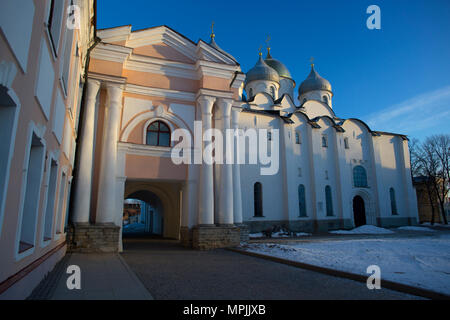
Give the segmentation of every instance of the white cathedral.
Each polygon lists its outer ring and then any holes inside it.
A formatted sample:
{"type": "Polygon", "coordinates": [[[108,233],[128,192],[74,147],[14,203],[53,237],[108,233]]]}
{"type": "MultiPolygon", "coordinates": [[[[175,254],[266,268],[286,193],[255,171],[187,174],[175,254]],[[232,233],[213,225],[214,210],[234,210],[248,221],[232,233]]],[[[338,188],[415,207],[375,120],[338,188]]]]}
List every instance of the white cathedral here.
{"type": "MultiPolygon", "coordinates": [[[[77,230],[85,230],[87,224],[100,226],[109,223],[121,229],[124,199],[138,199],[149,204],[153,211],[154,224],[160,226],[162,236],[178,239],[184,244],[203,249],[234,245],[251,233],[258,232],[277,226],[284,226],[293,231],[319,232],[368,224],[386,227],[414,224],[418,221],[416,199],[412,184],[407,136],[399,134],[374,131],[361,120],[339,118],[333,110],[333,93],[331,83],[320,76],[312,64],[310,74],[298,87],[298,106],[294,98],[296,84],[286,66],[268,53],[264,60],[261,54],[254,67],[244,74],[237,60],[218,46],[212,34],[210,42],[199,41],[195,43],[167,26],[131,31],[131,25],[97,31],[101,42],[92,50],[89,67],[85,118],[80,120],[90,124],[81,129],[79,168],[75,186],[74,205],[71,218],[75,226],[75,243],[81,244],[86,240],[76,238],[77,230]],[[257,129],[278,130],[279,146],[279,167],[275,174],[261,175],[264,164],[174,164],[171,158],[173,143],[171,136],[175,129],[184,129],[194,137],[194,121],[201,121],[203,132],[214,127],[224,133],[227,129],[257,129]]],[[[211,141],[202,141],[194,152],[201,152],[210,147],[211,141]]],[[[121,249],[121,233],[119,229],[118,238],[121,249]]]]}
{"type": "Polygon", "coordinates": [[[251,232],[259,231],[273,224],[287,224],[291,230],[312,232],[341,228],[351,228],[366,224],[388,227],[415,224],[417,220],[416,201],[411,179],[409,154],[406,136],[393,133],[373,131],[362,120],[338,118],[333,109],[333,93],[331,83],[319,75],[312,63],[310,75],[298,86],[299,107],[293,103],[295,82],[284,64],[270,55],[270,48],[265,59],[259,58],[255,66],[247,72],[245,83],[246,100],[239,121],[239,127],[278,128],[281,133],[282,170],[276,176],[258,176],[258,170],[248,167],[241,170],[241,187],[245,198],[253,196],[256,200],[243,203],[244,221],[249,227],[251,232]]]}

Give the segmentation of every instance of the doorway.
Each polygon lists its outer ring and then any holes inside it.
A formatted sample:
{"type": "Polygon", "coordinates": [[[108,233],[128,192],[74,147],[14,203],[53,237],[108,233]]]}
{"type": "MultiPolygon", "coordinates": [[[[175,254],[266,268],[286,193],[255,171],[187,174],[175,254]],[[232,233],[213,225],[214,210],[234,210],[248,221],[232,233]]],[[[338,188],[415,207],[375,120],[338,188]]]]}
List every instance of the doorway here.
{"type": "Polygon", "coordinates": [[[366,224],[366,220],[365,207],[364,201],[361,196],[356,195],[353,199],[353,210],[355,227],[358,227],[366,224]]]}

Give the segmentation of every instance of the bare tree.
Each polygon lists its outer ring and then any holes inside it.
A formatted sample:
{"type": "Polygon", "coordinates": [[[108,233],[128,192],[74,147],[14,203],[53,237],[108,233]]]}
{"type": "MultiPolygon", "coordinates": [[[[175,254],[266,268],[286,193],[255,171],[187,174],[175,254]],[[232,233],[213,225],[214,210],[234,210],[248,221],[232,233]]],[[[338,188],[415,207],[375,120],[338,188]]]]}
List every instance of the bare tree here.
{"type": "Polygon", "coordinates": [[[441,134],[439,135],[434,135],[426,139],[425,144],[429,145],[431,150],[436,156],[438,163],[437,173],[436,180],[434,184],[434,187],[437,194],[441,211],[443,218],[445,224],[448,224],[445,209],[445,201],[449,192],[450,180],[449,166],[450,152],[450,134],[441,134]]]}
{"type": "Polygon", "coordinates": [[[409,145],[410,151],[411,169],[413,176],[424,176],[425,180],[424,181],[426,188],[429,201],[431,208],[431,224],[433,225],[435,221],[435,209],[434,202],[435,198],[433,193],[434,189],[435,179],[437,172],[438,163],[437,158],[432,151],[430,147],[420,143],[418,139],[413,139],[409,145]]]}

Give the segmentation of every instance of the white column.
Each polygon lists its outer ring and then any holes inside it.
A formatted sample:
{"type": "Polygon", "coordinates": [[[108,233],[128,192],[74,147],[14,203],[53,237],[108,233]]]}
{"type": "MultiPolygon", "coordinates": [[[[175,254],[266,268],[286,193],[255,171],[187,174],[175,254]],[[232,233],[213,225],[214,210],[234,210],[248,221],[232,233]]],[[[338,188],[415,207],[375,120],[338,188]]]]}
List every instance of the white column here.
{"type": "Polygon", "coordinates": [[[223,164],[220,165],[220,192],[219,205],[220,203],[219,212],[219,224],[229,225],[233,223],[233,171],[232,173],[233,166],[231,163],[227,163],[227,153],[234,153],[234,150],[231,149],[232,145],[232,141],[227,136],[227,130],[231,128],[231,117],[232,99],[227,99],[219,98],[218,103],[218,107],[222,115],[222,130],[224,141],[223,160],[223,164]]]}
{"type": "Polygon", "coordinates": [[[234,222],[236,224],[243,224],[242,205],[241,185],[240,172],[240,165],[238,162],[240,149],[239,144],[239,136],[237,135],[239,115],[242,110],[243,109],[239,108],[233,107],[231,112],[232,114],[232,127],[235,131],[236,135],[234,138],[234,151],[233,178],[233,200],[234,222]]]}
{"type": "Polygon", "coordinates": [[[74,211],[72,221],[76,223],[87,223],[89,222],[92,181],[93,154],[94,138],[95,116],[96,97],[100,87],[101,82],[97,80],[88,79],[87,87],[86,100],[82,129],[80,137],[80,143],[79,147],[80,153],[77,183],[76,183],[74,199],[74,211]]]}
{"type": "MultiPolygon", "coordinates": [[[[203,159],[200,170],[199,199],[199,208],[198,225],[214,225],[214,187],[213,174],[212,155],[207,153],[206,158],[203,152],[208,145],[211,144],[211,141],[204,142],[202,138],[202,151],[201,149],[203,159]]],[[[207,130],[211,128],[212,116],[212,110],[215,99],[214,97],[205,96],[201,96],[197,99],[202,115],[202,135],[207,130]]]]}
{"type": "Polygon", "coordinates": [[[107,85],[108,98],[107,109],[105,119],[105,129],[103,137],[103,145],[101,159],[97,213],[97,218],[96,222],[101,223],[114,223],[116,219],[115,219],[114,215],[116,191],[116,174],[117,152],[118,132],[119,128],[120,112],[122,104],[122,94],[123,90],[121,86],[112,84],[107,85]]]}

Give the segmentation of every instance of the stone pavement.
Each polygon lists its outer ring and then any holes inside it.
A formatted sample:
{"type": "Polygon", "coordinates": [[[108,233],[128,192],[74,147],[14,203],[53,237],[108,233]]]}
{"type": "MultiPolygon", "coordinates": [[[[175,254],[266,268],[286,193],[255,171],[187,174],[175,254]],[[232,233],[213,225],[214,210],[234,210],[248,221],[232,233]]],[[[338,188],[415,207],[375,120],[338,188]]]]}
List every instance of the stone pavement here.
{"type": "Polygon", "coordinates": [[[65,256],[63,260],[59,262],[55,268],[40,284],[33,292],[28,299],[37,300],[149,300],[153,299],[151,295],[127,265],[119,254],[76,253],[72,253],[65,256]],[[70,291],[67,287],[66,282],[70,274],[65,273],[69,265],[76,265],[80,267],[81,271],[81,290],[74,289],[70,291]]]}
{"type": "Polygon", "coordinates": [[[179,299],[194,300],[198,299],[213,300],[239,300],[243,299],[256,300],[273,300],[280,299],[284,300],[311,299],[422,299],[418,297],[382,288],[381,290],[368,290],[365,283],[332,276],[237,253],[222,249],[206,251],[198,251],[182,247],[175,241],[164,240],[126,239],[124,243],[124,252],[122,256],[146,287],[152,294],[155,299],[179,299]]]}

